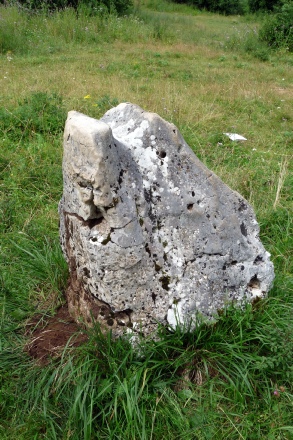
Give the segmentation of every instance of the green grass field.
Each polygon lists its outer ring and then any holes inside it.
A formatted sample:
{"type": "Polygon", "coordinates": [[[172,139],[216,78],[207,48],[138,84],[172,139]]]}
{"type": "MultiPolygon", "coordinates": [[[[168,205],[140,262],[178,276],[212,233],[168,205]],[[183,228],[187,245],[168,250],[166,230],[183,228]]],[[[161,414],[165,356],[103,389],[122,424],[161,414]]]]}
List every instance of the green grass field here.
{"type": "Polygon", "coordinates": [[[135,14],[127,17],[76,15],[74,11],[68,10],[50,15],[27,15],[12,7],[0,6],[0,440],[58,439],[88,440],[97,439],[146,440],[261,439],[266,440],[293,439],[293,174],[293,55],[284,48],[274,52],[257,39],[262,19],[251,16],[226,17],[197,11],[187,6],[156,0],[146,0],[136,7],[135,14]],[[88,341],[75,349],[69,344],[63,351],[44,364],[30,357],[26,348],[32,337],[32,328],[46,322],[63,302],[68,273],[59,245],[57,208],[62,192],[62,133],[67,111],[74,109],[98,118],[111,107],[125,101],[132,102],[176,124],[196,155],[228,185],[242,194],[254,207],[261,229],[261,238],[275,265],[276,279],[268,298],[244,309],[227,309],[215,325],[199,325],[193,333],[169,332],[160,328],[160,338],[154,341],[142,341],[135,350],[128,340],[113,340],[95,328],[87,331],[88,341]],[[246,143],[233,143],[223,132],[235,132],[247,137],[246,143]]]}

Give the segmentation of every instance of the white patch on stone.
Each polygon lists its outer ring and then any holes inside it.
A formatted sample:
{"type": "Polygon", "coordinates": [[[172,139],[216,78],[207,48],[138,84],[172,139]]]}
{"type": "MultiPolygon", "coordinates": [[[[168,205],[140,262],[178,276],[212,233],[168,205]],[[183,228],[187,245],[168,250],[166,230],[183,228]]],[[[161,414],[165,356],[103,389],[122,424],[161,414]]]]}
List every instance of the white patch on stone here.
{"type": "Polygon", "coordinates": [[[184,316],[183,316],[180,302],[176,303],[178,304],[172,304],[171,308],[168,309],[167,316],[167,321],[170,327],[175,330],[177,326],[181,326],[184,325],[185,319],[184,321],[184,316]]]}

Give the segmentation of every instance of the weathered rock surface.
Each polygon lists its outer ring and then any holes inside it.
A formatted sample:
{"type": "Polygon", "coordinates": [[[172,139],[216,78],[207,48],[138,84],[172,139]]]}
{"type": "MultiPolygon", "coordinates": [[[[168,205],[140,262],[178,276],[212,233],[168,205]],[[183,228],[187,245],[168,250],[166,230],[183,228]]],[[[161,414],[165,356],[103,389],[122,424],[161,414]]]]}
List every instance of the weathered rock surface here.
{"type": "Polygon", "coordinates": [[[63,163],[64,191],[60,206],[60,228],[62,247],[70,267],[70,281],[67,291],[69,310],[76,319],[91,322],[93,317],[118,335],[128,326],[148,334],[154,330],[158,322],[174,327],[178,323],[187,323],[199,313],[211,317],[230,302],[250,301],[266,294],[274,278],[273,266],[258,236],[259,228],[251,207],[240,195],[229,188],[211,171],[202,164],[184,140],[176,127],[154,114],[145,112],[137,106],[127,103],[110,110],[99,121],[73,111],[69,113],[64,134],[64,158],[63,163]]]}

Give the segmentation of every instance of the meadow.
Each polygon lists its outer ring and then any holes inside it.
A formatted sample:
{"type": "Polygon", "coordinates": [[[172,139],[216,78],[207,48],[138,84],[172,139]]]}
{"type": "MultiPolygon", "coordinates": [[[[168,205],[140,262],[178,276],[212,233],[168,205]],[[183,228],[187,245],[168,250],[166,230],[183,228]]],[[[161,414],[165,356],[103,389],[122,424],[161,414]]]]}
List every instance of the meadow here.
{"type": "Polygon", "coordinates": [[[0,436],[1,440],[64,439],[176,440],[245,439],[289,440],[293,438],[293,182],[293,55],[285,46],[277,50],[269,49],[257,36],[263,18],[251,15],[227,17],[199,11],[186,5],[174,4],[161,0],[145,0],[137,4],[132,15],[119,17],[101,12],[93,16],[86,8],[77,13],[70,9],[50,14],[21,12],[16,6],[0,6],[0,436]],[[224,311],[215,325],[199,324],[194,332],[184,334],[178,329],[173,333],[161,327],[159,340],[141,340],[139,350],[133,348],[128,339],[113,340],[110,335],[102,335],[98,326],[82,331],[88,340],[76,348],[69,344],[45,362],[32,358],[27,349],[36,328],[46,323],[63,303],[68,271],[59,246],[57,209],[62,192],[62,135],[67,112],[73,109],[98,118],[113,106],[125,101],[135,103],[175,124],[197,156],[227,184],[246,198],[253,207],[260,225],[260,236],[274,263],[276,275],[274,285],[267,298],[241,310],[231,307],[224,311]],[[224,132],[233,132],[246,136],[247,142],[231,142],[224,132]]]}

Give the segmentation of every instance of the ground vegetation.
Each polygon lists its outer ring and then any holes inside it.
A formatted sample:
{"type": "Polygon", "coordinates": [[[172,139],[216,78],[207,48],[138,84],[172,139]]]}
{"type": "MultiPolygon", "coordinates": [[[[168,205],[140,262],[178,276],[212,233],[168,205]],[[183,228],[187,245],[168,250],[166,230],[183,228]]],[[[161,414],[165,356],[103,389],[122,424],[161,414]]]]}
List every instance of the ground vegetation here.
{"type": "Polygon", "coordinates": [[[258,37],[263,19],[255,16],[223,16],[201,11],[187,5],[147,0],[135,6],[135,14],[119,17],[115,14],[77,14],[73,8],[47,13],[31,14],[14,5],[0,6],[0,360],[0,438],[4,440],[62,439],[175,439],[246,439],[291,440],[293,435],[292,407],[293,399],[293,348],[292,185],[293,114],[292,53],[283,45],[274,48],[258,37]],[[62,192],[62,134],[67,111],[74,109],[98,118],[111,107],[126,101],[133,102],[175,123],[197,156],[232,188],[242,194],[254,207],[260,226],[260,236],[275,265],[276,279],[268,298],[251,305],[224,310],[217,323],[209,326],[199,321],[195,331],[185,333],[159,328],[160,338],[153,340],[114,340],[95,326],[91,329],[76,326],[66,312],[64,293],[69,273],[58,242],[58,205],[62,192]],[[247,138],[243,143],[231,142],[225,132],[235,132],[247,138]]]}

